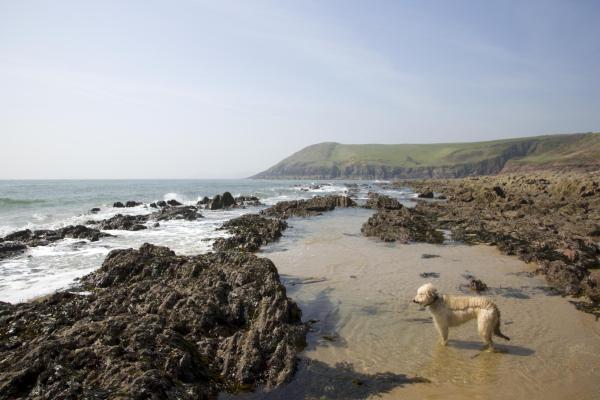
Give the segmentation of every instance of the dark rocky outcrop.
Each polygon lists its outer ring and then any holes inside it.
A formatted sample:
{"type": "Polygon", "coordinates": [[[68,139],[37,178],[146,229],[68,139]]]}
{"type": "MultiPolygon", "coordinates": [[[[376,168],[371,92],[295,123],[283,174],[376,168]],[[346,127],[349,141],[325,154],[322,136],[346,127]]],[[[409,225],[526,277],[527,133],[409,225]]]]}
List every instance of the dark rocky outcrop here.
{"type": "Polygon", "coordinates": [[[174,207],[178,206],[182,206],[183,204],[174,199],[171,199],[166,202],[167,205],[174,207]]]}
{"type": "Polygon", "coordinates": [[[259,198],[255,196],[246,196],[242,195],[235,198],[235,202],[239,205],[246,206],[258,206],[262,205],[259,198]]]}
{"type": "Polygon", "coordinates": [[[114,204],[113,202],[113,207],[116,208],[123,208],[126,206],[121,202],[115,202],[114,204]]]}
{"type": "Polygon", "coordinates": [[[222,196],[222,200],[223,206],[224,208],[228,208],[236,206],[237,204],[234,198],[231,194],[230,192],[224,192],[222,196]]]}
{"type": "Polygon", "coordinates": [[[240,217],[225,222],[221,228],[230,232],[233,236],[226,238],[218,238],[212,247],[216,250],[221,250],[240,249],[253,252],[258,250],[262,246],[274,241],[281,237],[282,231],[287,228],[287,224],[284,220],[267,218],[257,214],[247,214],[240,217]]]}
{"type": "Polygon", "coordinates": [[[427,192],[420,193],[418,194],[418,198],[423,198],[430,199],[434,198],[434,193],[431,191],[425,191],[427,192]]]}
{"type": "Polygon", "coordinates": [[[372,192],[369,192],[367,201],[364,208],[375,209],[387,209],[389,210],[400,209],[404,206],[396,199],[392,198],[388,196],[372,192]]]}
{"type": "Polygon", "coordinates": [[[90,210],[91,213],[96,213],[101,211],[100,208],[96,207],[95,207],[91,209],[90,210]]]}
{"type": "Polygon", "coordinates": [[[442,243],[444,240],[443,234],[437,230],[435,228],[428,216],[413,209],[403,207],[399,209],[389,210],[382,209],[369,218],[367,222],[362,226],[361,231],[365,236],[376,237],[387,242],[393,242],[397,241],[401,243],[419,242],[438,243],[442,243]]]}
{"type": "Polygon", "coordinates": [[[23,244],[18,242],[6,241],[0,241],[0,260],[22,254],[26,250],[27,246],[23,244]]]}
{"type": "Polygon", "coordinates": [[[177,256],[167,248],[145,244],[138,250],[112,250],[99,270],[82,279],[83,288],[92,292],[88,297],[61,291],[40,301],[13,305],[0,302],[0,399],[130,398],[137,399],[214,399],[219,391],[249,390],[261,385],[271,388],[286,382],[294,371],[297,353],[304,344],[306,329],[300,320],[300,310],[287,296],[273,262],[244,252],[222,252],[190,257],[177,256]]]}
{"type": "Polygon", "coordinates": [[[100,221],[89,221],[89,223],[95,224],[99,229],[106,230],[124,230],[135,231],[142,230],[148,228],[144,225],[149,219],[149,215],[126,215],[118,214],[110,218],[100,221]]]}
{"type": "Polygon", "coordinates": [[[206,197],[200,202],[197,204],[205,204],[206,208],[212,210],[220,210],[220,209],[236,207],[237,205],[236,201],[230,192],[224,192],[222,195],[218,194],[213,197],[212,199],[208,199],[208,202],[206,197]]]}
{"type": "Polygon", "coordinates": [[[280,202],[273,206],[261,211],[263,215],[285,219],[292,216],[303,217],[319,215],[323,212],[330,211],[338,207],[353,207],[357,205],[352,199],[346,196],[336,195],[330,196],[317,196],[307,200],[297,200],[280,202]]]}
{"type": "Polygon", "coordinates": [[[101,232],[97,229],[87,227],[83,225],[78,225],[74,226],[69,226],[55,230],[38,230],[32,231],[28,229],[15,232],[8,235],[3,238],[3,241],[12,242],[17,242],[32,247],[48,245],[49,243],[66,238],[87,239],[91,241],[97,241],[103,237],[113,236],[112,235],[101,232]]]}
{"type": "Polygon", "coordinates": [[[143,203],[135,201],[127,201],[125,205],[125,207],[134,207],[142,205],[143,203]]]}
{"type": "Polygon", "coordinates": [[[166,202],[163,200],[156,202],[156,204],[158,207],[163,208],[168,206],[166,202]]]}
{"type": "MultiPolygon", "coordinates": [[[[454,180],[398,181],[395,186],[403,187],[409,184],[418,191],[432,190],[443,193],[449,199],[445,202],[423,202],[417,205],[417,210],[427,215],[437,228],[451,230],[453,239],[471,244],[484,243],[497,246],[503,253],[517,256],[524,261],[538,264],[537,271],[545,276],[549,284],[565,295],[583,296],[600,305],[600,276],[593,273],[600,265],[600,245],[597,228],[600,217],[600,175],[597,171],[584,174],[576,173],[556,173],[505,175],[454,180]]],[[[581,309],[594,309],[593,305],[581,309]]]]}
{"type": "Polygon", "coordinates": [[[191,221],[197,220],[198,218],[202,218],[202,215],[198,212],[198,208],[193,206],[178,206],[176,207],[169,207],[163,208],[159,211],[156,212],[151,215],[151,218],[160,221],[180,219],[191,221]]]}
{"type": "Polygon", "coordinates": [[[209,204],[210,200],[207,196],[204,196],[202,199],[197,202],[197,205],[200,206],[204,206],[209,204]]]}

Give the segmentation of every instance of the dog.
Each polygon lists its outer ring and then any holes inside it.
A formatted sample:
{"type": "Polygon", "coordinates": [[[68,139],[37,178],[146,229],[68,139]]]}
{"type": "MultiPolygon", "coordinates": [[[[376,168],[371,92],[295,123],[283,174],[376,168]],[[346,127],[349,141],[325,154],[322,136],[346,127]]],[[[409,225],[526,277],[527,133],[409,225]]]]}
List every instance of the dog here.
{"type": "Polygon", "coordinates": [[[488,351],[493,351],[493,347],[492,334],[507,340],[511,339],[500,332],[500,312],[497,306],[488,298],[476,296],[459,296],[439,295],[437,290],[431,283],[427,283],[419,288],[413,302],[427,308],[431,314],[435,325],[440,335],[442,345],[447,345],[449,327],[457,326],[473,319],[477,319],[478,332],[485,343],[488,351]]]}

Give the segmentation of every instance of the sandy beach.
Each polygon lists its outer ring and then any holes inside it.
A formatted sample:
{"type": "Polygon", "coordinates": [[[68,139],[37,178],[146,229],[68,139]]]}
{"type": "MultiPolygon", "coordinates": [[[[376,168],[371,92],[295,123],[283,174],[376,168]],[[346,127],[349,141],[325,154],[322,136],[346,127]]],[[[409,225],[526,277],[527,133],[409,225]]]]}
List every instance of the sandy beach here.
{"type": "Polygon", "coordinates": [[[291,227],[280,241],[266,247],[260,255],[270,258],[277,267],[290,296],[303,310],[303,320],[313,322],[299,370],[291,383],[267,394],[261,393],[240,397],[284,399],[306,398],[325,399],[397,398],[408,399],[524,398],[533,399],[593,399],[600,389],[600,327],[592,315],[575,311],[567,299],[552,293],[542,277],[529,275],[534,267],[513,257],[502,255],[494,246],[470,246],[447,242],[443,245],[383,243],[360,236],[360,227],[372,212],[358,209],[344,209],[309,219],[289,221],[291,227]],[[502,311],[503,330],[512,340],[508,342],[496,340],[499,353],[481,353],[482,345],[473,322],[451,329],[448,348],[437,344],[437,335],[428,313],[410,301],[418,286],[430,280],[444,293],[467,293],[465,274],[471,274],[484,281],[491,289],[484,294],[493,298],[502,311]],[[421,278],[420,272],[439,272],[439,278],[421,278]],[[419,378],[426,378],[431,383],[412,383],[419,378]],[[423,254],[436,255],[431,258],[423,258],[423,254]]]}

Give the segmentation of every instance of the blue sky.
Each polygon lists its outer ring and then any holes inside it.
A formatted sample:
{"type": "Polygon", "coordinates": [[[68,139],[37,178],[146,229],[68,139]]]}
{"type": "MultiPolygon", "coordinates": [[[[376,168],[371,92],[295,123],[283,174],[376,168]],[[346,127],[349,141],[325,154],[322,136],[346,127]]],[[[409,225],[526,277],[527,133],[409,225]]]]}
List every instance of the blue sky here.
{"type": "Polygon", "coordinates": [[[251,1],[0,1],[0,178],[217,178],[244,177],[264,169],[306,145],[324,141],[348,143],[418,143],[472,141],[552,133],[599,131],[600,123],[600,3],[595,1],[251,1]]]}

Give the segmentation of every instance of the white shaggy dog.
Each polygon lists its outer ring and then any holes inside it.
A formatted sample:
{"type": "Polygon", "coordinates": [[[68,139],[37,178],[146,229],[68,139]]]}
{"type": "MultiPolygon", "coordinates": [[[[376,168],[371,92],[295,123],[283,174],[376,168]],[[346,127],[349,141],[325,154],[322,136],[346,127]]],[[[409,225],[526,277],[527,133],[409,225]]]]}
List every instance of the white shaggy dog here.
{"type": "Polygon", "coordinates": [[[442,344],[446,346],[448,339],[448,331],[449,327],[460,325],[472,319],[477,319],[478,332],[487,346],[488,350],[493,351],[492,334],[507,340],[511,340],[500,332],[500,312],[496,305],[490,300],[484,297],[439,295],[436,288],[429,282],[419,288],[413,302],[421,305],[427,307],[433,318],[434,323],[441,337],[442,344]]]}

